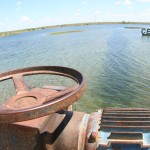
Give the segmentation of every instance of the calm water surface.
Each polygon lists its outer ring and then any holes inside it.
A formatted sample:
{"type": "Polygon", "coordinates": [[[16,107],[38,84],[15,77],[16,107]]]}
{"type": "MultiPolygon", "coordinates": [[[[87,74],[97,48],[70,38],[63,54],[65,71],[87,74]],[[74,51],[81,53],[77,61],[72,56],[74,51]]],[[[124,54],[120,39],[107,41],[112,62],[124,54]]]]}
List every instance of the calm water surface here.
{"type": "MultiPolygon", "coordinates": [[[[150,37],[142,37],[139,29],[126,29],[125,26],[141,26],[145,27],[145,25],[93,25],[87,26],[70,27],[47,29],[20,34],[7,37],[0,37],[0,72],[4,72],[9,70],[26,67],[46,65],[55,65],[71,67],[82,72],[86,79],[87,85],[87,89],[83,97],[74,105],[74,109],[81,110],[88,112],[94,111],[99,108],[110,107],[146,107],[150,108],[150,37]],[[48,35],[49,33],[56,32],[69,31],[72,30],[81,30],[84,32],[80,32],[56,35],[48,35]]],[[[12,83],[5,83],[6,81],[0,84],[0,91],[1,103],[15,92],[11,89],[13,85],[12,83]]],[[[29,84],[38,86],[49,83],[50,85],[53,81],[53,78],[49,79],[46,76],[43,83],[38,83],[42,77],[35,77],[32,79],[28,79],[29,84]]],[[[63,84],[64,79],[58,80],[59,84],[63,84]]]]}

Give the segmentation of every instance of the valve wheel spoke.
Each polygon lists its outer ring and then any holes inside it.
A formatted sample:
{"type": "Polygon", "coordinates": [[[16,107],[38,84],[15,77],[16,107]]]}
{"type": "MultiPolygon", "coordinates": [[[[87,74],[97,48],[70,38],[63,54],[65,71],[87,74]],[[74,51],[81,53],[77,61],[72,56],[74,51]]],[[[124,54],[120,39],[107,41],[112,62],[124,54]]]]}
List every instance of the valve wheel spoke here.
{"type": "Polygon", "coordinates": [[[18,94],[29,91],[26,83],[25,82],[24,78],[23,80],[23,75],[21,74],[17,75],[15,75],[12,77],[14,85],[16,90],[16,94],[18,94]]]}
{"type": "Polygon", "coordinates": [[[56,99],[64,96],[67,94],[68,94],[74,90],[79,86],[77,84],[76,86],[72,86],[64,90],[58,92],[53,95],[48,95],[43,103],[43,104],[56,99]]]}

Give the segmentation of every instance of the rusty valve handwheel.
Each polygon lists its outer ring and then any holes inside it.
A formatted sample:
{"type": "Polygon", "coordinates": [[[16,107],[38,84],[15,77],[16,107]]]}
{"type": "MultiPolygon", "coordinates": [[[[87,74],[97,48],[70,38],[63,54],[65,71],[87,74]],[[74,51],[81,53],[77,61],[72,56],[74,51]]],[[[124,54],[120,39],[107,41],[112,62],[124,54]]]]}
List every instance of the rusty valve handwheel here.
{"type": "Polygon", "coordinates": [[[82,94],[85,88],[85,82],[83,77],[81,73],[73,69],[64,67],[52,66],[41,66],[37,67],[34,67],[15,70],[7,72],[0,74],[0,82],[8,79],[12,79],[16,90],[16,95],[11,98],[0,107],[0,123],[7,123],[18,122],[37,118],[56,112],[63,109],[67,107],[76,101],[82,94]],[[37,88],[29,89],[24,80],[23,76],[35,75],[33,74],[50,74],[64,76],[73,79],[77,84],[66,89],[60,91],[47,88],[37,88]]]}

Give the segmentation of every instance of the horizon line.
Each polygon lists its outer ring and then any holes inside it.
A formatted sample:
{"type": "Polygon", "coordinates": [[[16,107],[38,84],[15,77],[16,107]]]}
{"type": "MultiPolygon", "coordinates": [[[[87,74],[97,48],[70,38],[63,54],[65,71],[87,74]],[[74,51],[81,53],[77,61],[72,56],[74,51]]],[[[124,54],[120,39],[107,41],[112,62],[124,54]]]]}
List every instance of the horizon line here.
{"type": "Polygon", "coordinates": [[[89,22],[77,23],[73,23],[63,24],[55,25],[43,26],[37,27],[25,28],[16,30],[12,30],[0,32],[0,36],[6,36],[12,34],[18,34],[23,32],[27,32],[36,30],[40,30],[50,28],[64,27],[69,26],[76,26],[89,25],[104,24],[150,24],[150,22],[137,22],[125,21],[122,21],[118,22],[89,22]]]}

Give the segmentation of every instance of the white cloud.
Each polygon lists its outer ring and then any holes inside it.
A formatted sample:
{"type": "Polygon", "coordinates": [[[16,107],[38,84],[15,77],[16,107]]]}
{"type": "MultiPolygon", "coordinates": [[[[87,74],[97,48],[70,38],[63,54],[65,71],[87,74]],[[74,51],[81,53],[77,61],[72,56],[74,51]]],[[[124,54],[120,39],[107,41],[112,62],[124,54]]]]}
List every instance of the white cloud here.
{"type": "Polygon", "coordinates": [[[122,1],[119,0],[115,1],[116,6],[117,5],[121,5],[119,4],[125,5],[129,8],[132,8],[133,2],[132,0],[126,0],[122,1]]]}
{"type": "Polygon", "coordinates": [[[98,10],[97,9],[94,13],[94,15],[100,15],[101,12],[98,10]]]}
{"type": "Polygon", "coordinates": [[[81,16],[80,12],[76,12],[74,15],[78,17],[81,16]]]}
{"type": "Polygon", "coordinates": [[[87,4],[87,1],[82,1],[82,4],[85,5],[87,4]]]}
{"type": "Polygon", "coordinates": [[[17,6],[16,11],[22,10],[22,7],[18,7],[17,6]]]}
{"type": "Polygon", "coordinates": [[[6,18],[5,17],[5,21],[8,21],[10,19],[6,18]]]}
{"type": "Polygon", "coordinates": [[[48,16],[47,16],[45,20],[47,22],[54,20],[50,17],[48,16]]]}
{"type": "Polygon", "coordinates": [[[150,0],[139,0],[137,1],[144,2],[150,2],[150,0]]]}
{"type": "Polygon", "coordinates": [[[130,6],[134,3],[130,0],[125,0],[124,3],[126,5],[130,6]]]}
{"type": "Polygon", "coordinates": [[[15,4],[20,5],[23,3],[20,1],[19,1],[15,4]]]}
{"type": "MultiPolygon", "coordinates": [[[[98,10],[93,11],[90,13],[91,15],[89,15],[89,17],[86,18],[88,21],[87,22],[91,22],[92,20],[93,22],[99,22],[99,20],[100,20],[101,16],[103,16],[103,15],[101,15],[101,11],[98,10]]],[[[86,21],[85,22],[86,22],[86,21]]]]}
{"type": "Polygon", "coordinates": [[[17,1],[16,6],[17,4],[16,9],[16,11],[18,11],[22,9],[21,5],[22,7],[22,2],[21,1],[17,1]]]}
{"type": "Polygon", "coordinates": [[[19,20],[21,22],[31,22],[32,20],[27,16],[21,16],[19,20]]]}
{"type": "Polygon", "coordinates": [[[129,13],[122,13],[118,14],[118,13],[109,12],[103,15],[100,19],[102,19],[99,21],[111,21],[109,22],[114,21],[126,21],[141,22],[150,22],[150,9],[148,9],[144,11],[139,11],[131,13],[127,12],[129,13]]]}
{"type": "MultiPolygon", "coordinates": [[[[133,22],[132,18],[134,18],[134,14],[126,13],[119,13],[121,14],[109,12],[105,15],[105,18],[109,19],[107,20],[111,22],[112,21],[131,21],[132,20],[133,22]]],[[[104,16],[103,15],[103,17],[104,17],[104,16]]]]}
{"type": "Polygon", "coordinates": [[[119,5],[120,3],[121,5],[121,1],[115,1],[115,4],[119,5]]]}
{"type": "Polygon", "coordinates": [[[145,12],[147,16],[148,14],[150,17],[150,8],[145,10],[147,11],[145,12]]]}
{"type": "Polygon", "coordinates": [[[134,5],[130,5],[129,4],[128,9],[134,9],[133,6],[134,5]]]}
{"type": "Polygon", "coordinates": [[[81,16],[81,10],[79,9],[77,9],[74,15],[74,16],[79,17],[81,16]]]}

